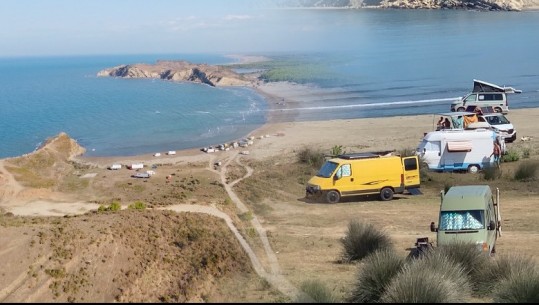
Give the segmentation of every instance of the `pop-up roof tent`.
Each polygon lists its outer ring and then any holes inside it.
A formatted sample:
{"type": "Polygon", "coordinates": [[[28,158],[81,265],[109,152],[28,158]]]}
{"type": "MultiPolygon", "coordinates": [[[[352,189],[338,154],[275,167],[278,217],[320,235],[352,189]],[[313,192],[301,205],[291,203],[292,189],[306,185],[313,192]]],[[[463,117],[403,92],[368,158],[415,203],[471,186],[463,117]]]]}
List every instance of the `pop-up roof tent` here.
{"type": "Polygon", "coordinates": [[[494,92],[515,93],[520,93],[523,92],[512,87],[501,87],[497,85],[486,82],[479,80],[474,79],[474,84],[472,92],[494,92]]]}

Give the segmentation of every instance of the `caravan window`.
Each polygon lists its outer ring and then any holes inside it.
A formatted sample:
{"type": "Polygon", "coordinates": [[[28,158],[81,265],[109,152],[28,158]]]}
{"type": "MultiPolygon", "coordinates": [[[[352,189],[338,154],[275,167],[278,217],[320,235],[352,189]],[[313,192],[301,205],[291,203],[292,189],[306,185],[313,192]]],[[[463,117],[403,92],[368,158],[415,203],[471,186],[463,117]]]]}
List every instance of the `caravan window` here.
{"type": "Polygon", "coordinates": [[[466,211],[442,211],[440,215],[440,225],[439,230],[443,231],[464,230],[473,230],[484,229],[484,210],[468,210],[466,211]]]}
{"type": "Polygon", "coordinates": [[[434,141],[430,142],[426,142],[425,144],[425,147],[426,151],[430,151],[439,152],[441,151],[441,142],[439,141],[434,141]]]}

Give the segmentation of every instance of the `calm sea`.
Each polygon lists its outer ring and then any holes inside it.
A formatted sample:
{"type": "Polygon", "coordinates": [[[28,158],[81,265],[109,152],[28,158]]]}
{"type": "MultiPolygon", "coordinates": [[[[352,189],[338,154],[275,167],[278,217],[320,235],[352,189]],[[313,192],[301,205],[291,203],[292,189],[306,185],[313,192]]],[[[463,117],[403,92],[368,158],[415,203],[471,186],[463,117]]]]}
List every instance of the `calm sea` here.
{"type": "MultiPolygon", "coordinates": [[[[291,45],[289,51],[260,53],[245,49],[244,54],[292,58],[297,57],[309,67],[317,67],[311,72],[300,65],[301,77],[291,74],[291,80],[308,85],[312,89],[286,93],[299,103],[297,120],[314,120],[425,114],[449,111],[450,101],[471,91],[473,78],[522,90],[521,94],[510,95],[510,109],[539,107],[539,42],[536,31],[539,27],[539,12],[494,12],[375,10],[291,10],[269,12],[266,17],[267,27],[285,36],[289,26],[324,24],[324,29],[317,31],[304,46],[291,45]]],[[[33,151],[45,139],[64,131],[85,147],[89,156],[121,156],[206,146],[241,138],[264,123],[269,110],[263,98],[248,88],[214,88],[203,85],[140,79],[97,78],[96,73],[102,69],[122,64],[151,63],[158,59],[177,59],[199,63],[220,64],[232,62],[223,54],[158,54],[152,55],[98,56],[27,58],[0,58],[0,158],[15,156],[33,151]]]]}

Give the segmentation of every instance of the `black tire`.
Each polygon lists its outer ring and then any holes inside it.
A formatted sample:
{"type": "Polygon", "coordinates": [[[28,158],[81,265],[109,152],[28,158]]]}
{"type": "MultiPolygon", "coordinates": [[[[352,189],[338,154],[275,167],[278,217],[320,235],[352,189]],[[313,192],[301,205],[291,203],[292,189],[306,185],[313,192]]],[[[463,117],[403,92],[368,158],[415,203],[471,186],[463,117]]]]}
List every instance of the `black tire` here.
{"type": "Polygon", "coordinates": [[[392,189],[388,187],[384,187],[380,192],[380,199],[383,201],[388,201],[393,199],[393,197],[394,193],[392,189]]]}
{"type": "Polygon", "coordinates": [[[478,165],[473,164],[468,166],[468,171],[467,169],[468,173],[470,173],[475,174],[479,172],[480,168],[478,165]]]}
{"type": "Polygon", "coordinates": [[[464,112],[465,110],[465,108],[463,107],[458,107],[457,112],[464,112]]]}
{"type": "Polygon", "coordinates": [[[334,190],[327,192],[326,197],[327,202],[330,203],[338,203],[341,197],[339,192],[334,190]]]}

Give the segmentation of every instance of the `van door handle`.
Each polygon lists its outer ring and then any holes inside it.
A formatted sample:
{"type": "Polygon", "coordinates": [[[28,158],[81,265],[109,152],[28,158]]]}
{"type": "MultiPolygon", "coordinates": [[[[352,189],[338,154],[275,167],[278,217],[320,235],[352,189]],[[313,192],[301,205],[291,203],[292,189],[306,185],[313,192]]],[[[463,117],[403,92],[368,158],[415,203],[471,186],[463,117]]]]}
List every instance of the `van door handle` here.
{"type": "Polygon", "coordinates": [[[351,182],[355,181],[354,180],[354,178],[351,178],[351,182]]]}

